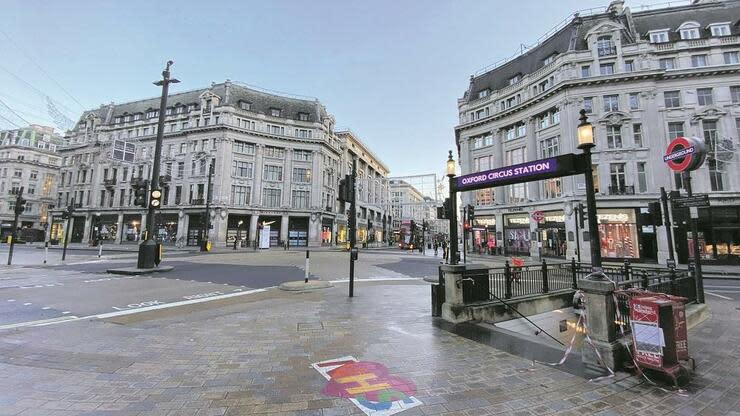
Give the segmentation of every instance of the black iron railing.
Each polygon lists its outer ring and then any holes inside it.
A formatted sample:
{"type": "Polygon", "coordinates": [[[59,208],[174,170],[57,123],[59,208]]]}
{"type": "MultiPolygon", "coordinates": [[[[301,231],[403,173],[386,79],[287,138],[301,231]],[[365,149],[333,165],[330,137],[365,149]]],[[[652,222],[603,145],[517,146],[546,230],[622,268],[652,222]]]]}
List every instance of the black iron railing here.
{"type": "Polygon", "coordinates": [[[608,189],[610,195],[634,195],[635,193],[635,189],[633,185],[627,185],[623,186],[609,186],[608,189]]]}

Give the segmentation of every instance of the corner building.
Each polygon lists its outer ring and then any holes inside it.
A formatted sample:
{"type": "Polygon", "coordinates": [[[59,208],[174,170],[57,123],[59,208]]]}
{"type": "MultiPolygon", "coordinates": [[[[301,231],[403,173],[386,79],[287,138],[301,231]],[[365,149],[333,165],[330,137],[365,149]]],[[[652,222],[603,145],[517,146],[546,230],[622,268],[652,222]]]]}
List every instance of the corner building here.
{"type": "MultiPolygon", "coordinates": [[[[166,244],[197,245],[205,229],[205,206],[207,198],[209,165],[215,166],[212,181],[209,238],[217,244],[232,244],[236,238],[252,245],[258,239],[263,225],[269,225],[270,246],[280,246],[286,242],[292,247],[334,244],[338,208],[336,191],[343,155],[342,142],[334,133],[334,119],[320,102],[267,93],[227,81],[204,89],[172,94],[168,98],[161,164],[163,199],[155,220],[157,236],[166,244]]],[[[142,224],[146,223],[146,210],[133,205],[132,181],[138,178],[150,179],[157,131],[159,97],[126,103],[105,105],[84,113],[75,127],[65,138],[65,145],[60,151],[62,162],[56,204],[59,210],[73,203],[76,207],[71,228],[71,242],[86,242],[97,239],[112,243],[137,243],[142,237],[142,224]]],[[[55,223],[61,223],[61,212],[56,212],[55,223]]]]}
{"type": "MultiPolygon", "coordinates": [[[[543,38],[538,45],[521,55],[485,69],[470,78],[469,88],[458,101],[459,123],[455,130],[463,175],[567,153],[578,153],[576,133],[580,110],[585,108],[594,127],[594,176],[602,257],[607,261],[665,262],[668,255],[665,226],[655,227],[646,221],[647,204],[660,197],[660,188],[683,190],[682,179],[668,168],[662,158],[670,141],[677,136],[695,136],[704,140],[710,153],[706,163],[692,174],[694,193],[710,195],[711,207],[699,209],[702,259],[717,263],[740,263],[740,165],[738,158],[740,123],[740,1],[695,1],[683,6],[633,12],[620,1],[613,1],[605,11],[588,15],[578,14],[543,38]]],[[[586,201],[583,175],[462,193],[462,202],[476,206],[476,230],[469,236],[473,246],[492,239],[501,253],[508,255],[543,256],[563,259],[575,257],[579,245],[583,261],[589,261],[589,243],[578,227],[574,207],[586,201]],[[531,215],[538,210],[542,220],[534,221],[531,215]]],[[[685,264],[691,254],[687,210],[673,210],[676,249],[678,261],[685,264]]]]}

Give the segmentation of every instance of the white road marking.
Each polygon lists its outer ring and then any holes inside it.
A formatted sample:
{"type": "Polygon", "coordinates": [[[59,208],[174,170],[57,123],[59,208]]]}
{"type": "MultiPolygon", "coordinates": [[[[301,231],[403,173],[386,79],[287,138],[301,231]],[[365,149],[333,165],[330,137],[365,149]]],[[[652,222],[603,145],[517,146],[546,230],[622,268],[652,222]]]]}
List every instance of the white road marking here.
{"type": "MultiPolygon", "coordinates": [[[[422,278],[400,277],[381,277],[379,278],[355,278],[354,281],[356,282],[360,281],[364,282],[383,281],[420,281],[424,279],[422,278]]],[[[349,282],[349,279],[340,279],[338,280],[334,280],[328,281],[331,283],[342,283],[349,282]]]]}
{"type": "Polygon", "coordinates": [[[42,306],[42,310],[47,310],[52,308],[48,306],[47,306],[43,307],[42,306]]]}
{"type": "Polygon", "coordinates": [[[707,291],[705,291],[705,293],[710,295],[714,296],[727,300],[735,300],[732,298],[724,296],[714,293],[707,291]]]}
{"type": "Polygon", "coordinates": [[[7,302],[14,302],[17,300],[13,299],[8,299],[7,302]]]}
{"type": "MultiPolygon", "coordinates": [[[[24,327],[53,325],[56,324],[83,320],[100,319],[104,319],[121,316],[129,315],[156,310],[165,309],[181,306],[195,304],[241,296],[263,292],[276,287],[272,286],[267,288],[238,292],[203,298],[180,301],[160,304],[139,308],[79,317],[75,316],[61,317],[48,320],[24,322],[0,326],[0,330],[24,327]]],[[[64,311],[63,315],[71,313],[68,311],[64,311]]]]}
{"type": "Polygon", "coordinates": [[[740,290],[740,286],[725,286],[709,285],[705,285],[705,288],[716,289],[725,289],[740,290]]]}
{"type": "Polygon", "coordinates": [[[27,306],[32,305],[32,303],[28,302],[27,302],[22,305],[27,306]]]}

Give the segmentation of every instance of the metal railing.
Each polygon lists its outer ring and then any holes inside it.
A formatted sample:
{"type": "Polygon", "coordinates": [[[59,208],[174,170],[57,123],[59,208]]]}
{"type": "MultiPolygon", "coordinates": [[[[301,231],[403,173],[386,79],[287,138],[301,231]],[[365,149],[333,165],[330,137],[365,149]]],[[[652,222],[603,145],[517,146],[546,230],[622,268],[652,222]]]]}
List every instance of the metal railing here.
{"type": "Polygon", "coordinates": [[[634,195],[635,193],[635,189],[633,185],[629,185],[631,186],[609,186],[608,189],[610,195],[634,195]]]}

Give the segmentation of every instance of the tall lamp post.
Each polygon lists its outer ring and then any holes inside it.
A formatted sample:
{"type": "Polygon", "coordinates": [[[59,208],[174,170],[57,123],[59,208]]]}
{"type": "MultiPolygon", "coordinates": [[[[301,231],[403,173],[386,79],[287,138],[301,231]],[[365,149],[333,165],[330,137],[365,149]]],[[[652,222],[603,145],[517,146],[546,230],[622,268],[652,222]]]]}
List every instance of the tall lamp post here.
{"type": "MultiPolygon", "coordinates": [[[[170,78],[170,68],[174,61],[168,61],[165,68],[162,73],[162,80],[154,82],[154,85],[161,86],[162,88],[160,103],[157,133],[152,170],[151,185],[151,192],[161,192],[160,188],[160,172],[161,152],[165,123],[165,119],[169,84],[174,83],[179,83],[180,81],[174,78],[170,78]]],[[[147,233],[147,240],[140,244],[138,256],[137,267],[141,269],[150,269],[155,267],[155,261],[157,246],[154,229],[155,225],[155,218],[156,210],[161,207],[149,203],[146,227],[147,233]]]]}
{"type": "Polygon", "coordinates": [[[458,229],[457,218],[456,189],[455,175],[456,171],[456,165],[452,155],[452,151],[450,149],[446,166],[446,172],[449,179],[449,187],[450,209],[448,213],[450,222],[450,238],[449,261],[450,265],[458,265],[458,229]]]}
{"type": "Polygon", "coordinates": [[[593,126],[588,121],[586,114],[586,110],[582,108],[581,112],[580,123],[577,128],[578,149],[583,150],[586,161],[585,181],[586,191],[588,222],[592,269],[592,273],[598,273],[602,272],[602,264],[596,207],[596,202],[595,198],[591,149],[595,147],[593,133],[593,126]]]}

